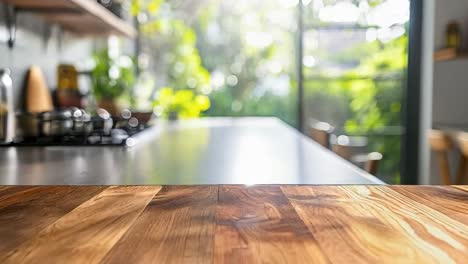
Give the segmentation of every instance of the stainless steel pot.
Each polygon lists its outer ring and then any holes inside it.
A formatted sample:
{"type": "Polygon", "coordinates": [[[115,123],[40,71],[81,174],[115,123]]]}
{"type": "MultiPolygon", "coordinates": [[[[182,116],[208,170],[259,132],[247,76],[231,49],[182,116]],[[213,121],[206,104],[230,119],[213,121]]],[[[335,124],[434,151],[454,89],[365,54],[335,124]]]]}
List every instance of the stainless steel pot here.
{"type": "Polygon", "coordinates": [[[113,127],[113,119],[112,119],[110,114],[107,110],[100,108],[96,110],[96,115],[92,117],[92,121],[93,127],[95,131],[99,131],[105,135],[109,135],[113,127]]]}
{"type": "Polygon", "coordinates": [[[41,134],[44,136],[63,136],[69,134],[72,130],[73,124],[72,115],[69,110],[46,112],[40,114],[41,124],[41,134]]]}
{"type": "Polygon", "coordinates": [[[87,135],[93,131],[93,124],[91,121],[91,117],[85,110],[77,108],[72,108],[70,109],[72,116],[73,124],[72,133],[76,135],[87,135]]]}
{"type": "Polygon", "coordinates": [[[35,138],[39,136],[40,136],[40,127],[41,121],[38,114],[30,113],[18,113],[16,122],[17,124],[17,135],[24,138],[35,138]]]}

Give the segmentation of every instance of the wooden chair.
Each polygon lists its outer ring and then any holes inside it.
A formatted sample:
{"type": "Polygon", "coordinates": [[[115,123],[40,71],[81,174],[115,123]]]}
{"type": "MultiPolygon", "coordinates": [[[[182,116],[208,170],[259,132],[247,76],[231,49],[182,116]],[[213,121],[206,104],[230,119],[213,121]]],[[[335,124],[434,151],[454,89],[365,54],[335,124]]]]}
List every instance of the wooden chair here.
{"type": "MultiPolygon", "coordinates": [[[[342,135],[337,138],[332,147],[333,151],[338,155],[358,165],[364,164],[364,169],[369,173],[373,175],[377,175],[379,164],[383,158],[382,154],[378,152],[374,152],[363,154],[354,154],[352,149],[354,147],[352,143],[354,137],[350,137],[342,135]]],[[[362,142],[357,146],[360,148],[367,146],[367,140],[363,146],[364,142],[362,142]]]]}
{"type": "Polygon", "coordinates": [[[447,185],[451,185],[451,180],[449,163],[448,158],[448,153],[453,147],[453,143],[449,136],[443,132],[439,130],[430,130],[428,135],[431,148],[437,154],[437,158],[439,166],[439,173],[441,184],[447,185]]]}
{"type": "Polygon", "coordinates": [[[352,148],[350,144],[350,140],[348,136],[341,135],[336,138],[335,142],[332,143],[332,148],[333,152],[334,152],[341,157],[349,161],[352,157],[352,148]]]}
{"type": "Polygon", "coordinates": [[[464,132],[463,132],[459,134],[458,133],[457,138],[458,143],[461,153],[458,170],[457,175],[456,184],[460,184],[461,185],[466,184],[466,180],[468,167],[468,133],[464,132]]]}
{"type": "Polygon", "coordinates": [[[329,123],[318,121],[312,123],[309,130],[309,136],[315,141],[321,145],[326,148],[329,148],[330,144],[330,136],[333,130],[333,128],[329,123]]]}
{"type": "Polygon", "coordinates": [[[357,156],[352,157],[352,161],[359,164],[364,164],[364,169],[369,173],[372,175],[376,175],[378,171],[380,163],[383,158],[382,154],[378,152],[372,152],[368,154],[355,155],[357,156]]]}

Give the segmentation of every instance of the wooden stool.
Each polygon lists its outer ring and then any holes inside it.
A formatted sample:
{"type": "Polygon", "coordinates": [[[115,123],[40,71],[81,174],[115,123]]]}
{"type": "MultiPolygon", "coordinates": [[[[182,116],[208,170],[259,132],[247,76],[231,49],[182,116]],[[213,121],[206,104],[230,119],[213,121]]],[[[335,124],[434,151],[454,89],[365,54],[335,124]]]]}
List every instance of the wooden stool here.
{"type": "Polygon", "coordinates": [[[341,135],[336,138],[336,142],[333,142],[332,146],[332,150],[338,155],[343,158],[347,160],[350,160],[352,157],[352,148],[350,145],[350,141],[348,136],[341,135]]]}
{"type": "Polygon", "coordinates": [[[448,151],[452,149],[453,145],[452,141],[448,135],[443,132],[439,130],[429,130],[429,142],[432,150],[437,153],[437,157],[439,165],[439,173],[441,184],[447,185],[451,185],[451,180],[449,164],[448,157],[448,151]]]}
{"type": "Polygon", "coordinates": [[[364,168],[368,173],[372,175],[376,175],[378,171],[379,165],[382,159],[383,159],[383,155],[381,153],[377,152],[370,152],[372,153],[357,155],[352,157],[352,161],[356,163],[358,163],[365,164],[364,168]]]}
{"type": "Polygon", "coordinates": [[[309,132],[309,136],[315,141],[321,145],[326,148],[329,148],[330,140],[330,135],[333,131],[333,127],[328,123],[319,121],[315,121],[310,127],[309,132]]]}
{"type": "Polygon", "coordinates": [[[458,134],[457,137],[458,144],[460,148],[461,153],[458,170],[457,175],[456,184],[460,184],[461,185],[465,184],[466,180],[467,173],[468,167],[468,161],[467,163],[468,157],[468,133],[464,132],[458,134]]]}
{"type": "MultiPolygon", "coordinates": [[[[363,154],[353,154],[352,148],[354,147],[352,145],[353,137],[346,136],[342,135],[337,138],[337,139],[332,148],[335,153],[345,159],[357,164],[364,164],[364,168],[369,174],[376,175],[378,171],[379,164],[383,158],[382,154],[378,152],[375,152],[363,154]]],[[[365,146],[361,143],[361,148],[365,146]]],[[[367,147],[367,139],[365,144],[367,147]]]]}

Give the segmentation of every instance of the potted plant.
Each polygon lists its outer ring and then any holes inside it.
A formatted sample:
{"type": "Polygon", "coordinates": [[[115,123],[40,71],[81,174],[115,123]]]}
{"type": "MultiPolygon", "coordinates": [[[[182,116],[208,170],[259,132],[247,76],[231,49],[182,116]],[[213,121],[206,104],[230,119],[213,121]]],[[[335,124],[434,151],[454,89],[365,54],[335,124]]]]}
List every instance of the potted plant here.
{"type": "Polygon", "coordinates": [[[95,66],[92,71],[93,83],[93,87],[92,91],[96,99],[98,106],[107,110],[113,115],[115,115],[120,111],[116,100],[127,94],[128,97],[135,80],[134,64],[132,59],[128,56],[120,56],[113,59],[109,54],[108,49],[104,49],[97,52],[93,55],[95,66]]]}
{"type": "Polygon", "coordinates": [[[156,99],[153,103],[155,114],[160,117],[166,118],[170,120],[175,120],[179,118],[194,118],[199,117],[202,112],[208,110],[210,106],[210,101],[208,97],[203,95],[195,95],[192,90],[180,90],[174,91],[174,89],[166,87],[159,90],[156,99]]]}

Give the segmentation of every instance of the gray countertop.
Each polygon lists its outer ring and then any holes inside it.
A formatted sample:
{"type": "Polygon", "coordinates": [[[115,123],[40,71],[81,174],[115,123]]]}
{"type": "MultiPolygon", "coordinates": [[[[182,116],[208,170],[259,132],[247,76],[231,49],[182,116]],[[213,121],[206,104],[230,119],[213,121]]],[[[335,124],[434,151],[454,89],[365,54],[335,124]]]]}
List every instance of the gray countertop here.
{"type": "Polygon", "coordinates": [[[151,184],[174,185],[225,184],[383,184],[379,180],[338,157],[279,120],[274,118],[207,118],[196,120],[161,123],[142,133],[136,139],[136,145],[130,148],[116,147],[0,147],[0,185],[53,185],[72,184],[95,185],[130,185],[151,184]]]}

